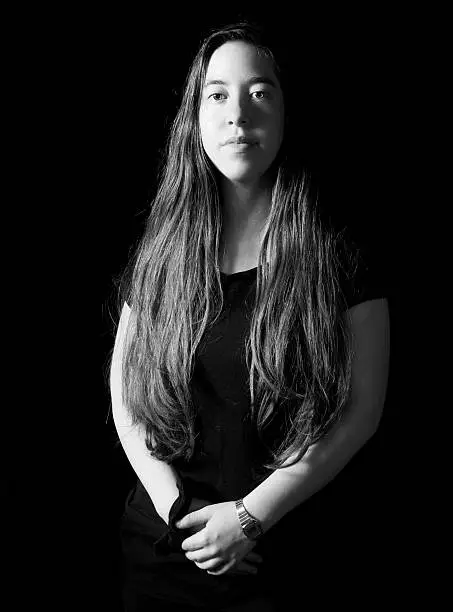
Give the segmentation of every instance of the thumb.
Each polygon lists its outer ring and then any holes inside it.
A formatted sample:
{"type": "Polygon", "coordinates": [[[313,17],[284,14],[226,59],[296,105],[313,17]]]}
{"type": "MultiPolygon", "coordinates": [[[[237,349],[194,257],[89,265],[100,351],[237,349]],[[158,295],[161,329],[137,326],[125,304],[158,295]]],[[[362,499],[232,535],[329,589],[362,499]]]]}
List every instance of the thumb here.
{"type": "Polygon", "coordinates": [[[206,523],[212,515],[212,511],[211,506],[206,506],[194,512],[189,513],[175,523],[176,527],[180,529],[184,529],[206,523]]]}

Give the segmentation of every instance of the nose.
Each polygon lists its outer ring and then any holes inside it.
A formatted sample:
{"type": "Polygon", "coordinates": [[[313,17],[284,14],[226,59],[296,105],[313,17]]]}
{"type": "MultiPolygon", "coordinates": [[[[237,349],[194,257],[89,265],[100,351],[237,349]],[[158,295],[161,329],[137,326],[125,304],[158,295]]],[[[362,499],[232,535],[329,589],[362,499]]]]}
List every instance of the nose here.
{"type": "Polygon", "coordinates": [[[231,101],[228,114],[228,125],[243,125],[249,122],[249,114],[247,108],[247,103],[243,100],[239,99],[236,101],[231,101]]]}
{"type": "Polygon", "coordinates": [[[235,118],[230,118],[228,122],[231,125],[237,125],[239,126],[248,123],[248,119],[242,116],[239,116],[235,118]]]}

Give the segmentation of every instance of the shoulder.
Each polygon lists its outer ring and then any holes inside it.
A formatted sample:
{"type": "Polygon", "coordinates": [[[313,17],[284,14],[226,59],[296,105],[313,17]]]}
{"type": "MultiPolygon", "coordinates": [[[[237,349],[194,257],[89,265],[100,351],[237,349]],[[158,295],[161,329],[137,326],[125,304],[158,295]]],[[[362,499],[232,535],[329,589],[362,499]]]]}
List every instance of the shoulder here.
{"type": "Polygon", "coordinates": [[[337,248],[337,259],[339,266],[339,280],[348,310],[357,305],[372,300],[381,300],[389,298],[389,287],[385,267],[380,260],[379,251],[375,246],[358,242],[349,236],[339,241],[337,248]]]}
{"type": "Polygon", "coordinates": [[[361,339],[361,338],[371,336],[377,336],[383,340],[387,338],[389,330],[389,314],[388,301],[385,297],[370,299],[356,304],[348,309],[348,322],[354,337],[361,339]]]}

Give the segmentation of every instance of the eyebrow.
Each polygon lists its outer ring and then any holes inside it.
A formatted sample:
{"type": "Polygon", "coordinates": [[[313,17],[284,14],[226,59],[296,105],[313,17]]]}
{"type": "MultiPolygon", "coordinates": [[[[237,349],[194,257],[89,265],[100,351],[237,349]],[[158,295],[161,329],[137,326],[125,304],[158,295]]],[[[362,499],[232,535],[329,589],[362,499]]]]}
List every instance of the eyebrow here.
{"type": "MultiPolygon", "coordinates": [[[[268,77],[262,76],[256,76],[248,80],[248,85],[256,84],[260,83],[267,84],[275,88],[278,88],[274,80],[268,77]]],[[[228,83],[222,80],[216,79],[212,79],[214,80],[209,80],[205,82],[204,89],[210,85],[221,85],[228,86],[228,83]]]]}

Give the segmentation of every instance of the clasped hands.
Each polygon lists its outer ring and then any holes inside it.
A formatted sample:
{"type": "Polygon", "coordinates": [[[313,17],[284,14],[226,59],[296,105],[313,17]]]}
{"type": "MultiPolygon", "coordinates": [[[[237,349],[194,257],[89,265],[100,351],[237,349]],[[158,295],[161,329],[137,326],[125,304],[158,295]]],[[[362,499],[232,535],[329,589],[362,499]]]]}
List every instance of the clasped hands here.
{"type": "Polygon", "coordinates": [[[195,563],[200,569],[205,570],[210,574],[221,575],[227,572],[235,574],[257,574],[256,563],[262,562],[261,556],[253,552],[256,542],[247,538],[243,532],[237,513],[234,501],[211,504],[204,500],[194,499],[189,509],[189,513],[176,522],[176,528],[188,530],[191,535],[182,542],[182,548],[187,558],[195,563]]]}

